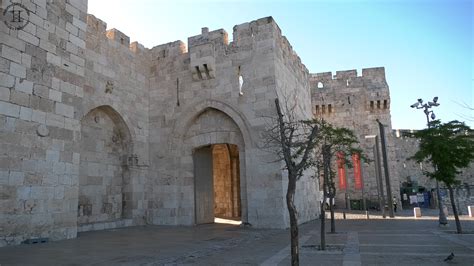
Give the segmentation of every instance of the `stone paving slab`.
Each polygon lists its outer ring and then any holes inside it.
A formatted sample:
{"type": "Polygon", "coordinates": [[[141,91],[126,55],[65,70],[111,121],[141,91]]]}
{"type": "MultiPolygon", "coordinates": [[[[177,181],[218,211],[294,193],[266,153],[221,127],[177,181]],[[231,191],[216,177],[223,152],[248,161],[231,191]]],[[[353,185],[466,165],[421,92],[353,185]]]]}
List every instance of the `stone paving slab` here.
{"type": "MultiPolygon", "coordinates": [[[[0,265],[222,265],[290,265],[289,248],[289,230],[268,230],[245,228],[233,225],[211,224],[194,227],[146,226],[81,233],[77,239],[67,240],[42,244],[24,245],[0,248],[0,265]]],[[[451,253],[455,252],[455,259],[449,264],[458,265],[474,265],[474,234],[458,235],[452,233],[453,227],[439,228],[435,219],[419,220],[400,219],[374,220],[349,219],[336,221],[336,234],[326,234],[326,240],[329,247],[327,251],[316,250],[320,240],[318,220],[300,226],[300,265],[446,265],[443,259],[451,253]]],[[[463,228],[467,231],[474,229],[474,220],[462,218],[463,228]]],[[[330,229],[329,222],[326,229],[330,229]]]]}

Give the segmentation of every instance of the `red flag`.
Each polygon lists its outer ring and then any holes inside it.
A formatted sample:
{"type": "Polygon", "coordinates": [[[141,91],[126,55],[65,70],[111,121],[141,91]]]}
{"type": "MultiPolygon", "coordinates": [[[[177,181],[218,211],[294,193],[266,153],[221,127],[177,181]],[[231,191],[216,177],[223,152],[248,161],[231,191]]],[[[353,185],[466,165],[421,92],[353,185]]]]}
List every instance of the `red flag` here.
{"type": "Polygon", "coordinates": [[[345,189],[347,188],[346,179],[345,164],[344,153],[340,151],[337,154],[337,162],[339,181],[339,188],[341,189],[345,189]]]}
{"type": "Polygon", "coordinates": [[[358,153],[354,153],[352,156],[354,170],[355,188],[356,189],[362,189],[362,180],[361,171],[360,156],[358,153]]]}

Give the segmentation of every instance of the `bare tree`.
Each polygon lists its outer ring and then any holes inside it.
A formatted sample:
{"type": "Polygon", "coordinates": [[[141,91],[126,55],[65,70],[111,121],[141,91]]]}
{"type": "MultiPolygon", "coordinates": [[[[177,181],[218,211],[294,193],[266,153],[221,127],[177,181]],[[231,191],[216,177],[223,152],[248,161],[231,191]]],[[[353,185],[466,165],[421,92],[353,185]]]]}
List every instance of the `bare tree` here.
{"type": "Polygon", "coordinates": [[[299,265],[298,223],[297,218],[297,210],[294,201],[296,189],[296,183],[304,173],[304,171],[308,169],[314,165],[313,156],[314,158],[313,150],[317,142],[318,136],[318,127],[315,120],[297,120],[295,107],[291,108],[288,107],[288,102],[286,102],[285,110],[283,110],[278,99],[275,99],[275,103],[277,112],[277,119],[266,132],[265,138],[268,143],[272,143],[272,146],[277,148],[278,160],[284,161],[288,177],[288,184],[286,196],[286,200],[290,221],[291,249],[291,265],[299,265]]]}

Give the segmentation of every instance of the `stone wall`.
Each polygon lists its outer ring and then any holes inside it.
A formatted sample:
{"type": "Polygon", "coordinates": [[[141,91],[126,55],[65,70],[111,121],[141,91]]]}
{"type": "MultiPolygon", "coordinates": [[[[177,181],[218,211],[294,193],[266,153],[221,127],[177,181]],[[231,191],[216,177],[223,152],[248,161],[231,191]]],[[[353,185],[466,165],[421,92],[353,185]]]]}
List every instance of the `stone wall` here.
{"type": "MultiPolygon", "coordinates": [[[[271,227],[285,227],[287,223],[283,218],[286,214],[284,200],[282,167],[280,163],[271,163],[276,160],[273,155],[261,149],[263,141],[260,135],[267,125],[267,118],[276,115],[274,101],[277,96],[282,100],[293,91],[305,91],[303,87],[291,87],[286,84],[295,80],[292,75],[305,76],[292,68],[281,74],[290,76],[281,77],[277,75],[277,69],[283,69],[286,62],[276,60],[276,53],[281,49],[276,42],[283,38],[276,24],[271,17],[234,26],[234,42],[228,43],[227,33],[222,30],[210,31],[203,27],[202,34],[188,38],[188,51],[181,41],[158,46],[150,50],[153,59],[152,74],[150,81],[150,100],[162,104],[150,105],[150,156],[154,170],[150,172],[150,179],[157,185],[151,185],[148,194],[152,196],[148,206],[169,206],[169,208],[151,208],[152,223],[181,224],[193,224],[193,178],[192,151],[200,146],[223,143],[235,144],[239,147],[242,221],[256,226],[271,227]],[[219,131],[214,127],[220,123],[217,113],[208,130],[190,139],[186,136],[192,127],[204,128],[199,121],[201,115],[209,108],[226,115],[238,128],[230,132],[219,131]],[[239,75],[243,78],[242,90],[239,89],[239,75]],[[165,182],[169,189],[159,185],[165,182]]],[[[298,113],[310,118],[309,103],[298,113]]],[[[314,216],[302,216],[302,221],[307,220],[314,216]]],[[[304,100],[303,94],[299,97],[304,100]]]]}
{"type": "MultiPolygon", "coordinates": [[[[1,223],[0,246],[20,243],[26,239],[38,237],[48,237],[53,240],[76,237],[77,227],[78,176],[79,172],[80,152],[77,144],[80,140],[80,128],[81,110],[84,95],[83,86],[85,79],[85,50],[87,1],[22,1],[25,8],[29,10],[28,24],[21,30],[9,29],[5,23],[0,23],[0,63],[0,151],[0,219],[1,223]]],[[[2,1],[1,6],[5,10],[12,1],[2,1]]]]}
{"type": "MultiPolygon", "coordinates": [[[[428,163],[417,163],[416,161],[408,159],[417,152],[419,145],[419,140],[413,138],[407,137],[407,133],[413,133],[413,130],[401,130],[397,129],[392,131],[392,136],[395,143],[396,161],[395,159],[396,168],[398,169],[400,178],[400,186],[407,184],[423,187],[428,191],[435,191],[436,186],[436,182],[425,175],[422,171],[432,171],[432,166],[428,163]]],[[[460,212],[466,214],[467,212],[467,206],[474,205],[474,198],[472,194],[472,190],[474,185],[474,163],[472,163],[466,168],[461,170],[461,172],[456,177],[459,182],[459,184],[454,187],[456,202],[460,212]]],[[[448,207],[450,213],[452,214],[452,210],[448,191],[446,187],[443,183],[439,183],[442,193],[442,195],[444,204],[448,207]]]]}
{"type": "MultiPolygon", "coordinates": [[[[240,176],[240,186],[232,189],[233,196],[224,195],[225,201],[232,200],[232,216],[240,215],[243,222],[258,227],[284,228],[289,225],[285,203],[286,175],[281,162],[276,162],[276,155],[263,148],[265,141],[261,134],[268,126],[269,118],[276,117],[275,98],[294,106],[294,119],[311,118],[308,72],[272,18],[268,17],[235,26],[233,30],[234,41],[229,44],[225,30],[210,31],[205,27],[199,35],[188,38],[188,48],[181,40],[147,49],[116,29],[107,29],[106,23],[87,13],[87,0],[66,1],[49,1],[23,1],[24,7],[30,11],[26,27],[13,30],[0,22],[0,217],[1,223],[0,246],[18,244],[27,239],[43,237],[53,240],[76,237],[78,232],[141,224],[195,225],[195,213],[193,152],[204,145],[231,144],[230,159],[231,176],[240,176]]],[[[317,182],[307,174],[299,180],[296,200],[301,223],[315,218],[319,212],[317,182]]],[[[2,9],[8,8],[12,1],[2,1],[2,9]]]]}
{"type": "MultiPolygon", "coordinates": [[[[136,224],[143,224],[145,220],[146,201],[144,195],[145,185],[147,181],[149,160],[148,155],[148,109],[149,103],[148,80],[150,61],[143,46],[136,42],[130,44],[129,37],[115,29],[106,30],[106,23],[89,14],[87,18],[86,59],[86,79],[84,85],[84,100],[81,111],[82,119],[85,120],[89,117],[95,117],[94,112],[99,110],[113,121],[113,125],[109,125],[121,134],[109,135],[104,143],[118,143],[113,137],[121,139],[123,143],[120,158],[116,158],[116,178],[121,180],[120,200],[117,196],[116,201],[121,201],[123,212],[120,218],[132,218],[136,224]]],[[[93,165],[101,175],[105,175],[100,169],[105,169],[110,173],[109,160],[105,161],[103,156],[93,156],[89,158],[82,158],[89,161],[86,169],[93,165]]],[[[97,141],[97,136],[92,134],[82,136],[82,142],[90,145],[97,141]]],[[[94,121],[95,125],[108,118],[101,119],[99,114],[99,122],[94,121]]],[[[102,130],[107,130],[104,126],[102,130]]]]}
{"type": "MultiPolygon", "coordinates": [[[[358,200],[365,198],[375,203],[378,203],[378,183],[376,177],[374,149],[375,142],[374,135],[380,135],[377,119],[385,125],[385,129],[392,195],[399,199],[399,176],[395,161],[395,145],[391,134],[390,99],[389,88],[385,78],[385,72],[384,67],[364,69],[359,77],[356,70],[339,71],[333,76],[331,72],[311,74],[310,78],[313,115],[318,118],[322,118],[338,127],[345,127],[354,131],[360,143],[362,149],[370,161],[361,164],[361,168],[363,185],[363,189],[356,191],[354,183],[354,174],[352,169],[346,169],[347,185],[347,196],[349,201],[353,199],[358,200]]],[[[339,178],[336,178],[337,193],[336,202],[337,207],[346,207],[345,191],[339,190],[339,178]]],[[[385,178],[382,165],[384,195],[387,196],[385,178]]],[[[379,161],[382,162],[382,156],[379,161]]]]}

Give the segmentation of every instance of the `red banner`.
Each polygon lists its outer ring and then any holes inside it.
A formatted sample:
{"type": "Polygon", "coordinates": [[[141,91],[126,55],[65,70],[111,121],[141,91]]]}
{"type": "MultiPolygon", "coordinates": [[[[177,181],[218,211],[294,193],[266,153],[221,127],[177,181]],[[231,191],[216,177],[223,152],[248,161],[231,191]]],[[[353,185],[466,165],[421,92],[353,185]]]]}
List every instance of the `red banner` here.
{"type": "Polygon", "coordinates": [[[354,153],[352,156],[354,172],[354,177],[355,189],[362,189],[362,182],[361,169],[360,156],[358,153],[354,153]]]}
{"type": "Polygon", "coordinates": [[[338,152],[337,155],[337,164],[339,180],[339,187],[341,190],[345,190],[347,188],[346,179],[345,164],[344,153],[342,152],[338,152]]]}

